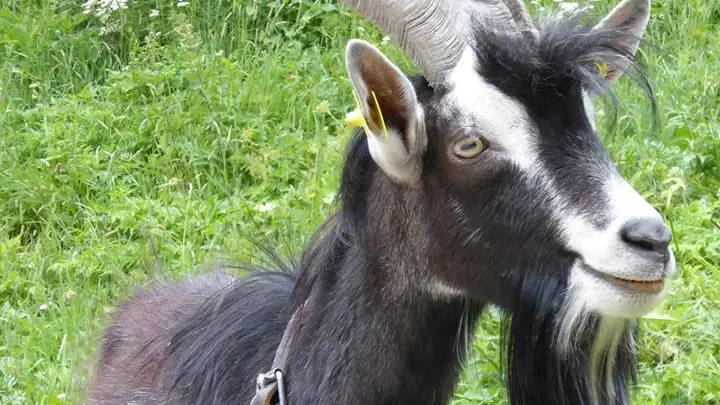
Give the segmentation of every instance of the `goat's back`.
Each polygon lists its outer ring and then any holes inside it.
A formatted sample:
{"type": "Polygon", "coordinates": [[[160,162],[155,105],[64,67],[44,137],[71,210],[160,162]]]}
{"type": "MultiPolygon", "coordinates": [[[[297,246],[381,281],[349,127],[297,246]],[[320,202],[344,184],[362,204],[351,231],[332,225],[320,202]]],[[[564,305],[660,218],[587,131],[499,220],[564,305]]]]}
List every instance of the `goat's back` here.
{"type": "Polygon", "coordinates": [[[247,403],[254,392],[254,381],[258,373],[271,366],[272,358],[290,314],[288,302],[294,279],[285,273],[262,273],[247,279],[236,280],[222,273],[213,273],[179,283],[161,283],[137,293],[118,309],[105,333],[97,375],[90,393],[90,405],[152,405],[164,403],[195,404],[247,403]]]}

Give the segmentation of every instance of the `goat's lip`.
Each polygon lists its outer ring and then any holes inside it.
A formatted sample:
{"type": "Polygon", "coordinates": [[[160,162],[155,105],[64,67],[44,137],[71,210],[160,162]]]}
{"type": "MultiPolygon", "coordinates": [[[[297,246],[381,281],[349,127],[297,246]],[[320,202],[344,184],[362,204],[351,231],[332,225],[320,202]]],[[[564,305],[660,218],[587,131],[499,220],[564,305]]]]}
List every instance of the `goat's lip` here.
{"type": "Polygon", "coordinates": [[[617,277],[597,270],[583,263],[581,267],[587,273],[608,282],[614,286],[623,289],[639,293],[652,294],[658,294],[664,289],[665,283],[665,279],[664,277],[653,279],[637,280],[639,279],[629,279],[617,277]]]}

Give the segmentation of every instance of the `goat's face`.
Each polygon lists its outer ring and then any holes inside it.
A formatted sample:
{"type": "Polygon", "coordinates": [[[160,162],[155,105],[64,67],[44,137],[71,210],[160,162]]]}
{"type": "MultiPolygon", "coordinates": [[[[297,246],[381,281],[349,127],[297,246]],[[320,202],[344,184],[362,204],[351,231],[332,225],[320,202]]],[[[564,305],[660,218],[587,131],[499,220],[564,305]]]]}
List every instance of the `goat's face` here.
{"type": "Polygon", "coordinates": [[[382,171],[401,187],[422,195],[426,218],[427,250],[433,279],[431,288],[443,293],[464,294],[512,308],[511,292],[520,280],[536,279],[540,290],[543,279],[551,278],[567,286],[567,299],[572,306],[616,317],[639,317],[650,311],[659,301],[666,277],[674,271],[674,258],[669,248],[670,232],[658,213],[622,178],[609,159],[595,132],[590,94],[597,90],[597,85],[611,85],[629,64],[624,57],[632,55],[648,19],[647,8],[635,7],[638,2],[630,0],[623,3],[592,30],[584,31],[585,39],[543,37],[538,44],[522,43],[519,37],[477,33],[475,45],[466,48],[455,67],[432,87],[423,81],[412,84],[384,55],[366,43],[352,40],[347,49],[347,67],[366,118],[370,153],[382,171]],[[610,65],[610,73],[598,78],[595,62],[610,65]]]}

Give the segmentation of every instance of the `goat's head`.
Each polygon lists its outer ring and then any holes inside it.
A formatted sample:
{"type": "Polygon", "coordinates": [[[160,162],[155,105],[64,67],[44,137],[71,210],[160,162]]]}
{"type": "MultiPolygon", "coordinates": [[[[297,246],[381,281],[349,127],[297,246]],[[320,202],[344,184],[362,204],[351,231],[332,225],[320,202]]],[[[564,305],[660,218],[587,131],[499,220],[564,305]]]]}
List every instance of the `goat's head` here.
{"type": "Polygon", "coordinates": [[[518,283],[535,280],[538,295],[545,279],[562,283],[563,303],[574,310],[630,319],[644,315],[657,305],[666,277],[674,271],[674,257],[669,249],[670,233],[660,216],[621,176],[610,161],[595,132],[591,96],[610,87],[622,73],[635,66],[632,59],[649,18],[649,0],[625,0],[597,24],[583,28],[576,22],[559,22],[538,32],[519,0],[450,1],[430,0],[372,2],[347,0],[349,4],[383,29],[405,49],[422,71],[426,80],[410,81],[384,54],[364,41],[352,40],[346,48],[347,69],[367,124],[369,152],[377,165],[399,187],[421,193],[426,209],[427,253],[437,289],[492,302],[511,310],[515,304],[509,292],[518,289],[518,283]]]}

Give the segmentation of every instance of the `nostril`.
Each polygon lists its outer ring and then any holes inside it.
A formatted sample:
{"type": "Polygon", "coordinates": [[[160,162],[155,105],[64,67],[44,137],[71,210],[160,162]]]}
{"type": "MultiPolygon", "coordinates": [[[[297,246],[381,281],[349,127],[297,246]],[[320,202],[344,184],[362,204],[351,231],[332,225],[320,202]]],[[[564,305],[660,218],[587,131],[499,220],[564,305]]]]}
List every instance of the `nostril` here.
{"type": "Polygon", "coordinates": [[[660,253],[666,253],[671,238],[671,234],[667,226],[661,220],[654,218],[636,218],[626,222],[621,229],[621,235],[623,240],[628,243],[644,250],[652,251],[660,253]]]}

